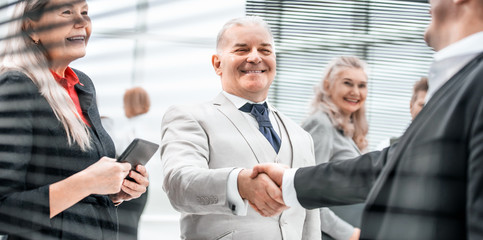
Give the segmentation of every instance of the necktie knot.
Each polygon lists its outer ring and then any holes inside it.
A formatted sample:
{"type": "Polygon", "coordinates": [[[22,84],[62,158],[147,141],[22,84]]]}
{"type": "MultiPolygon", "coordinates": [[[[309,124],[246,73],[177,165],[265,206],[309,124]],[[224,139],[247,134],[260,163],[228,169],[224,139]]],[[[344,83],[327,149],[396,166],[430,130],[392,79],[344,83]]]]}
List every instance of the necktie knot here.
{"type": "Polygon", "coordinates": [[[268,107],[267,103],[259,104],[253,104],[247,103],[240,108],[241,112],[242,111],[251,113],[255,118],[258,123],[260,131],[272,145],[276,152],[278,152],[280,145],[280,139],[274,129],[270,121],[268,107]]]}
{"type": "Polygon", "coordinates": [[[259,112],[262,113],[268,112],[268,107],[267,103],[259,104],[255,104],[247,103],[238,109],[241,110],[241,111],[251,113],[253,110],[254,109],[259,112]]]}
{"type": "Polygon", "coordinates": [[[259,126],[269,127],[268,126],[267,124],[270,124],[269,113],[268,108],[266,103],[262,104],[253,104],[247,103],[239,109],[242,111],[247,112],[248,112],[252,114],[255,118],[259,124],[259,126]]]}

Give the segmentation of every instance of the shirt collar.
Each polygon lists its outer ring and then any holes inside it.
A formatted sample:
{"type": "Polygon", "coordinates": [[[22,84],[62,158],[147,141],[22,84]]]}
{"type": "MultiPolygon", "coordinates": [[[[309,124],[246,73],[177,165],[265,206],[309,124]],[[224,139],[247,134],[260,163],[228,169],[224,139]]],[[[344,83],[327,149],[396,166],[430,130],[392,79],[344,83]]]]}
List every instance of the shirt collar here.
{"type": "Polygon", "coordinates": [[[431,65],[428,76],[428,82],[429,88],[426,97],[426,103],[437,90],[453,76],[481,52],[483,52],[483,31],[471,35],[461,40],[450,45],[434,54],[434,61],[431,65]]]}
{"type": "Polygon", "coordinates": [[[270,110],[274,111],[274,108],[269,104],[268,99],[268,98],[261,102],[254,102],[240,97],[229,93],[225,91],[223,91],[224,96],[228,98],[235,106],[238,109],[248,102],[248,103],[257,104],[262,104],[266,102],[270,110]]]}
{"type": "Polygon", "coordinates": [[[65,88],[71,88],[77,84],[83,85],[80,83],[78,78],[74,71],[69,67],[67,67],[64,73],[65,77],[60,76],[60,75],[55,72],[51,70],[50,70],[55,80],[65,88]]]}
{"type": "Polygon", "coordinates": [[[434,54],[434,58],[435,62],[443,61],[450,58],[460,56],[472,55],[476,55],[483,51],[483,44],[481,44],[483,41],[483,31],[476,33],[469,36],[448,46],[445,48],[434,54]]]}

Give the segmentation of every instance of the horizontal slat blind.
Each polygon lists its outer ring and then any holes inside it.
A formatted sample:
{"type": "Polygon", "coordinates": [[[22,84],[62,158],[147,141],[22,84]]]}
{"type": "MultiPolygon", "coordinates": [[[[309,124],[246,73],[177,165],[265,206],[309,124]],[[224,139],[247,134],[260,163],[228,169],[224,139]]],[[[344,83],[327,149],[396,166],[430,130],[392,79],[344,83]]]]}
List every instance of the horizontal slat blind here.
{"type": "Polygon", "coordinates": [[[424,31],[430,20],[428,4],[417,1],[399,1],[379,0],[355,1],[343,0],[321,1],[255,1],[247,0],[246,7],[246,15],[259,15],[268,21],[274,33],[277,52],[277,75],[269,96],[272,102],[282,111],[298,123],[302,123],[309,113],[309,107],[313,94],[313,87],[320,81],[325,67],[332,58],[342,55],[357,55],[368,62],[370,71],[368,97],[366,103],[368,120],[370,127],[368,137],[370,150],[374,150],[384,138],[400,136],[410,122],[409,103],[414,82],[426,75],[432,58],[433,51],[427,47],[423,40],[424,31]]]}

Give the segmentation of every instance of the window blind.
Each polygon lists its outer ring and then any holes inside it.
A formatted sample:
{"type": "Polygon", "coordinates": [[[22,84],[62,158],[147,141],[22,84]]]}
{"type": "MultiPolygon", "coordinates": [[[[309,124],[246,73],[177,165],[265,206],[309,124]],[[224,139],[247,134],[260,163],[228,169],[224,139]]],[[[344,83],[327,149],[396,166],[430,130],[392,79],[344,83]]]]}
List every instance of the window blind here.
{"type": "Polygon", "coordinates": [[[342,55],[355,55],[365,60],[369,66],[368,94],[366,102],[366,114],[369,124],[369,150],[374,150],[379,143],[388,137],[399,137],[410,124],[409,103],[414,82],[427,75],[433,52],[424,42],[423,35],[430,20],[428,3],[417,1],[383,0],[351,1],[347,0],[309,1],[255,1],[247,0],[246,5],[246,14],[262,16],[273,29],[277,53],[277,75],[270,91],[269,98],[277,108],[300,124],[310,113],[310,105],[314,92],[314,86],[320,82],[326,65],[334,57],[342,55]]]}

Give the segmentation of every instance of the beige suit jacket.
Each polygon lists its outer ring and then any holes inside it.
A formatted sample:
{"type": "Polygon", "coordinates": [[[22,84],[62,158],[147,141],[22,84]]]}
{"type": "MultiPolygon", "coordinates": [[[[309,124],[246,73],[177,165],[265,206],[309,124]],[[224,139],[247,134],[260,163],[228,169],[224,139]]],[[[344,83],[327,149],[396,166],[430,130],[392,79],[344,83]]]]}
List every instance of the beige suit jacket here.
{"type": "Polygon", "coordinates": [[[246,216],[235,216],[227,203],[227,181],[229,173],[235,168],[251,168],[258,163],[273,162],[278,158],[290,158],[293,167],[301,167],[315,164],[313,145],[310,135],[292,121],[277,111],[273,111],[287,134],[282,136],[282,148],[291,146],[290,152],[292,156],[280,156],[281,151],[277,154],[269,143],[255,126],[251,125],[243,115],[222,93],[214,101],[194,106],[174,106],[167,110],[162,121],[161,142],[161,158],[163,163],[164,181],[163,187],[167,194],[174,208],[182,213],[180,225],[182,239],[275,239],[286,239],[290,240],[301,239],[320,239],[320,222],[317,210],[306,210],[302,208],[291,208],[273,217],[262,217],[250,207],[246,216]]]}

